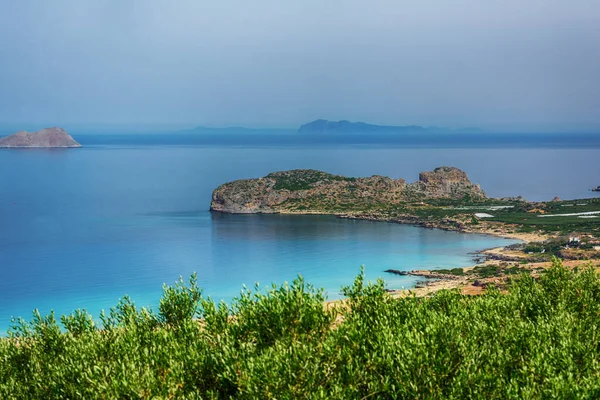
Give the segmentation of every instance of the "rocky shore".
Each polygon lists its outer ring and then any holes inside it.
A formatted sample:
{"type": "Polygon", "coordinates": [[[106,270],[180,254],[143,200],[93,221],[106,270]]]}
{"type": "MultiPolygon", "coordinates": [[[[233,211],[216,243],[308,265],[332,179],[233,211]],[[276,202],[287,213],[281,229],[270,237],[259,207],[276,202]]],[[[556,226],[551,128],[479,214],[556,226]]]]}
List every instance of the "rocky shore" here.
{"type": "Polygon", "coordinates": [[[447,279],[452,280],[459,279],[459,276],[450,274],[437,272],[436,270],[420,270],[404,271],[393,269],[388,269],[383,272],[404,276],[414,276],[423,277],[431,279],[447,279]]]}
{"type": "Polygon", "coordinates": [[[464,221],[450,218],[428,219],[414,215],[392,216],[381,213],[354,213],[336,215],[340,218],[395,223],[417,226],[429,229],[437,229],[465,233],[472,233],[488,235],[510,239],[514,239],[526,242],[547,240],[548,236],[540,233],[533,232],[516,232],[510,225],[499,223],[490,224],[482,223],[476,226],[469,225],[464,221]]]}

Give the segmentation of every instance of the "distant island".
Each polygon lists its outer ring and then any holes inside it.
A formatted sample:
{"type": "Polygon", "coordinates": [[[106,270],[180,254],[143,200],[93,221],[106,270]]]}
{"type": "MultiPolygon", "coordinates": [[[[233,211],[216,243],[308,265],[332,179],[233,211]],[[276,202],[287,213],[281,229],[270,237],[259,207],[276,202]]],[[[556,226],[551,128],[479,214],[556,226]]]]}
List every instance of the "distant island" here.
{"type": "Polygon", "coordinates": [[[414,125],[406,126],[387,126],[370,124],[363,122],[352,122],[345,120],[337,121],[330,121],[323,119],[319,119],[303,125],[298,129],[298,133],[309,134],[316,134],[331,133],[335,134],[358,133],[388,133],[411,132],[421,132],[429,130],[421,126],[414,125]]]}
{"type": "Polygon", "coordinates": [[[82,146],[70,136],[64,129],[57,127],[53,127],[51,128],[47,128],[34,132],[20,131],[14,134],[1,138],[0,139],[0,148],[77,148],[82,146]]]}
{"type": "Polygon", "coordinates": [[[441,128],[425,128],[421,126],[386,126],[370,124],[363,122],[352,122],[344,120],[340,121],[330,121],[323,119],[319,119],[302,125],[297,130],[286,128],[250,128],[241,126],[219,127],[214,127],[198,126],[188,130],[180,131],[184,133],[218,134],[254,134],[277,133],[321,134],[323,133],[334,134],[345,134],[352,133],[356,134],[367,133],[388,133],[411,132],[438,131],[441,128]]]}

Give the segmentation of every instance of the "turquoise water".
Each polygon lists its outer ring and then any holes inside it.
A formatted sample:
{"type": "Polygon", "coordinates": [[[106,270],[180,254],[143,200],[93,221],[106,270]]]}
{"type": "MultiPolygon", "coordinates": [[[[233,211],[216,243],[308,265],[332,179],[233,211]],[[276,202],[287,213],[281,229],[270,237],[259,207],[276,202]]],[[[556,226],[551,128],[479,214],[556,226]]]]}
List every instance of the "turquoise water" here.
{"type": "Polygon", "coordinates": [[[217,299],[230,300],[245,285],[289,282],[298,274],[325,290],[330,298],[338,297],[340,287],[351,283],[363,264],[369,279],[383,277],[390,288],[408,287],[414,284],[414,278],[392,276],[382,273],[384,269],[447,268],[472,264],[470,252],[507,244],[513,241],[479,235],[467,235],[393,224],[343,220],[326,216],[226,215],[208,213],[211,190],[219,184],[229,180],[263,175],[274,170],[297,168],[314,168],[356,176],[378,173],[415,180],[418,172],[444,164],[463,168],[493,196],[518,195],[534,198],[593,196],[587,189],[599,185],[589,173],[571,174],[583,166],[598,172],[600,166],[594,151],[580,150],[514,150],[309,148],[159,147],[104,146],[72,150],[7,150],[0,153],[0,330],[6,330],[12,316],[30,317],[32,309],[39,308],[44,314],[53,308],[59,315],[83,307],[97,316],[100,310],[114,306],[122,295],[127,294],[139,305],[156,306],[163,283],[172,283],[181,275],[185,277],[196,271],[205,293],[217,299]],[[523,158],[541,160],[526,170],[518,168],[523,158]],[[515,160],[509,165],[503,164],[507,158],[515,160]]]}

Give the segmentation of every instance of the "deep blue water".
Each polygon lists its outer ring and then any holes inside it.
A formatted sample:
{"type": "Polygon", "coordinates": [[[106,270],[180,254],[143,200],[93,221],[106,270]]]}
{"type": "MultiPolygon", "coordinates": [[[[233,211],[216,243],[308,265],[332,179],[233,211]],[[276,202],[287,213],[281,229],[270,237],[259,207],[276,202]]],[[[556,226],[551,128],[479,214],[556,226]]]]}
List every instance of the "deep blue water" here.
{"type": "Polygon", "coordinates": [[[70,150],[0,150],[0,330],[6,330],[12,316],[30,317],[32,309],[65,313],[83,307],[97,316],[100,309],[114,306],[122,295],[129,294],[138,305],[157,305],[163,283],[173,283],[180,275],[187,277],[195,270],[205,293],[219,299],[231,299],[246,284],[290,281],[298,274],[327,291],[329,298],[336,298],[342,285],[350,284],[363,264],[369,279],[384,277],[389,287],[412,286],[414,278],[387,276],[384,269],[444,268],[471,265],[470,251],[507,244],[512,241],[479,235],[467,235],[392,224],[342,220],[325,216],[278,216],[210,214],[208,210],[212,188],[228,180],[264,175],[277,169],[314,168],[352,176],[387,175],[416,181],[418,172],[446,164],[462,168],[492,196],[522,195],[529,199],[574,198],[595,196],[588,189],[599,184],[600,161],[595,149],[411,149],[355,146],[333,147],[157,146],[100,145],[70,150]]]}
{"type": "Polygon", "coordinates": [[[123,133],[100,134],[89,132],[76,137],[84,145],[158,145],[247,146],[335,146],[358,145],[427,148],[555,148],[561,149],[570,148],[600,148],[600,134],[584,133],[517,133],[447,132],[405,132],[401,134],[383,134],[379,133],[363,134],[299,134],[294,130],[269,130],[239,131],[233,128],[219,134],[215,133],[194,133],[176,132],[147,134],[123,133]]]}

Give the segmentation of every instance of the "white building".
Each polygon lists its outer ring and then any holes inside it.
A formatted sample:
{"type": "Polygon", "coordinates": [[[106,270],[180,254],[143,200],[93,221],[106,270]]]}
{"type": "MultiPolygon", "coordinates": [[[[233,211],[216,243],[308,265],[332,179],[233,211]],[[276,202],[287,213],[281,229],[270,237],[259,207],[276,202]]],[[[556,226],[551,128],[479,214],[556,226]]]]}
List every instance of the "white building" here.
{"type": "Polygon", "coordinates": [[[493,218],[494,216],[490,214],[486,213],[475,213],[474,216],[478,218],[493,218]]]}

